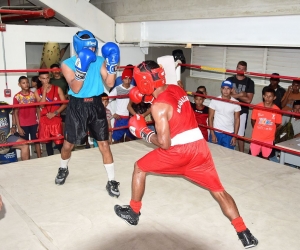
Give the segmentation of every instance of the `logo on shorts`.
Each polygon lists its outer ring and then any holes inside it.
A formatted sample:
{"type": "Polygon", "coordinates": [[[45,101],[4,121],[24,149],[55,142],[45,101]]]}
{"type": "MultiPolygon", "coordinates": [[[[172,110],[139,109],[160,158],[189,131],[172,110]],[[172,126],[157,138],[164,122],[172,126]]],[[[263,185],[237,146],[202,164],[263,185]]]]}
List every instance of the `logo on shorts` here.
{"type": "Polygon", "coordinates": [[[84,102],[93,102],[93,98],[84,98],[84,102]]]}
{"type": "Polygon", "coordinates": [[[54,97],[54,101],[57,101],[57,97],[54,97]]]}

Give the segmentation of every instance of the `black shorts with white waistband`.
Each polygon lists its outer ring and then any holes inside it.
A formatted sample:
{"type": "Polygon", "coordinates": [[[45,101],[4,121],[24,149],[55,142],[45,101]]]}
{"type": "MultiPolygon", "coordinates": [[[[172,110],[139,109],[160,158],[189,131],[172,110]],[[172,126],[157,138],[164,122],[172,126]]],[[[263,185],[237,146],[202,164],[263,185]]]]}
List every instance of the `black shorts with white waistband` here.
{"type": "Polygon", "coordinates": [[[79,145],[85,143],[86,136],[88,131],[95,140],[100,141],[106,141],[109,137],[108,124],[106,116],[106,110],[103,104],[100,96],[96,96],[88,98],[79,98],[71,96],[68,104],[66,112],[65,127],[65,140],[73,144],[79,145]]]}

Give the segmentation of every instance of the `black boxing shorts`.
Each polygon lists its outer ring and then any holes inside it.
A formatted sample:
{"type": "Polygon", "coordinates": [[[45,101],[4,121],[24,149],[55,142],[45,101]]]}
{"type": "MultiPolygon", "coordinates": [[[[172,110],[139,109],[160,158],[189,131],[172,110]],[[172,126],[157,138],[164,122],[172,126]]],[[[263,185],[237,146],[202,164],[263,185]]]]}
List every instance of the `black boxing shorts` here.
{"type": "Polygon", "coordinates": [[[81,145],[85,143],[86,136],[88,131],[95,140],[100,141],[104,141],[108,140],[109,136],[108,124],[106,116],[106,110],[103,105],[102,100],[100,96],[96,96],[88,98],[79,98],[71,96],[68,104],[66,112],[65,127],[65,140],[72,144],[81,145]]]}

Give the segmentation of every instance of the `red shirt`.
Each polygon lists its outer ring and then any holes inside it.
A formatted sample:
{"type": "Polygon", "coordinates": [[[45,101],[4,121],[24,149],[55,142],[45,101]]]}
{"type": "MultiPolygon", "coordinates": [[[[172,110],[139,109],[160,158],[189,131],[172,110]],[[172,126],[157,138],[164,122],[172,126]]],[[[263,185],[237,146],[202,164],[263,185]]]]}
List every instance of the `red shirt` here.
{"type": "MultiPolygon", "coordinates": [[[[202,110],[197,108],[195,103],[191,103],[191,106],[194,111],[194,112],[198,125],[201,124],[206,125],[207,127],[208,114],[209,110],[207,106],[203,106],[202,110]]],[[[199,127],[206,141],[208,141],[208,129],[204,127],[200,126],[199,127]]]]}
{"type": "Polygon", "coordinates": [[[194,112],[191,107],[190,103],[185,91],[177,85],[168,85],[165,91],[158,95],[157,99],[155,99],[153,103],[157,102],[162,103],[167,103],[173,107],[173,114],[169,122],[170,134],[171,138],[185,131],[193,129],[198,127],[198,125],[195,117],[194,112]]]}
{"type": "MultiPolygon", "coordinates": [[[[58,93],[58,87],[54,85],[52,85],[50,90],[46,95],[46,101],[50,102],[55,101],[59,101],[61,100],[58,93]]],[[[53,105],[46,105],[42,108],[41,109],[41,116],[46,116],[47,113],[52,113],[60,108],[61,104],[57,104],[53,105]]],[[[37,90],[40,97],[42,97],[43,89],[43,87],[42,87],[37,90]]],[[[59,116],[59,115],[60,114],[56,115],[59,116]]]]}
{"type": "MultiPolygon", "coordinates": [[[[276,124],[281,124],[282,120],[282,115],[278,113],[271,111],[255,109],[254,107],[252,114],[251,119],[256,120],[252,133],[252,139],[260,141],[265,141],[267,142],[274,141],[275,137],[276,128],[276,124]]],[[[275,104],[271,108],[280,110],[275,104]]],[[[257,104],[257,106],[264,106],[264,102],[257,104]]]]}
{"type": "MultiPolygon", "coordinates": [[[[19,112],[19,122],[20,126],[31,126],[37,124],[36,106],[34,106],[30,107],[18,108],[19,112]]],[[[26,95],[21,92],[19,92],[14,96],[13,100],[13,104],[24,104],[35,103],[36,101],[33,91],[32,93],[30,90],[29,94],[26,95]]]]}

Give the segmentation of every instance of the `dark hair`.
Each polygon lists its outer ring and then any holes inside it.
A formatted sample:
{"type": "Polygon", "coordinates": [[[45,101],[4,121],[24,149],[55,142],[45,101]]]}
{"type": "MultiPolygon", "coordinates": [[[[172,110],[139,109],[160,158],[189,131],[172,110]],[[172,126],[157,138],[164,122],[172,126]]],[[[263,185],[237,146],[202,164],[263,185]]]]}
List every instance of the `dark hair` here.
{"type": "Polygon", "coordinates": [[[274,97],[275,95],[275,90],[272,88],[268,86],[267,86],[265,87],[264,87],[262,91],[262,95],[265,95],[267,92],[272,93],[273,93],[274,97]]]}
{"type": "Polygon", "coordinates": [[[146,72],[148,70],[150,71],[151,69],[155,69],[160,67],[155,61],[151,60],[147,60],[145,61],[138,66],[141,72],[146,72]]]}
{"type": "Polygon", "coordinates": [[[48,74],[49,76],[49,72],[47,71],[40,71],[39,73],[39,77],[41,75],[48,74]]]}
{"type": "MultiPolygon", "coordinates": [[[[270,77],[270,80],[280,81],[280,78],[276,78],[270,77]]],[[[272,75],[280,76],[279,73],[272,73],[272,75]]]]}
{"type": "Polygon", "coordinates": [[[300,81],[298,80],[294,80],[293,79],[292,84],[300,84],[300,81]]]}
{"type": "Polygon", "coordinates": [[[300,100],[295,100],[293,104],[293,109],[294,107],[294,106],[299,105],[300,105],[300,100]]]}
{"type": "Polygon", "coordinates": [[[108,100],[108,94],[104,92],[100,95],[100,98],[103,100],[108,100]]]}
{"type": "MultiPolygon", "coordinates": [[[[198,94],[202,94],[203,95],[205,94],[201,91],[197,91],[194,93],[198,94]]],[[[194,95],[194,98],[198,96],[198,95],[194,95]]],[[[205,98],[206,97],[200,96],[199,97],[205,98]]]]}
{"type": "Polygon", "coordinates": [[[60,68],[59,64],[52,64],[50,67],[51,69],[54,68],[60,68]]]}
{"type": "Polygon", "coordinates": [[[198,87],[197,86],[197,90],[198,92],[199,88],[204,88],[206,92],[206,87],[202,85],[198,87]]]}
{"type": "Polygon", "coordinates": [[[237,66],[240,65],[246,67],[247,67],[247,62],[245,61],[239,61],[237,65],[237,66]]]}
{"type": "Polygon", "coordinates": [[[33,81],[37,83],[37,87],[36,88],[38,89],[42,87],[42,85],[41,81],[40,81],[38,76],[33,76],[31,79],[31,81],[33,81]]]}
{"type": "Polygon", "coordinates": [[[20,76],[18,80],[18,81],[20,84],[21,80],[26,79],[28,80],[29,79],[25,76],[20,76]]]}

